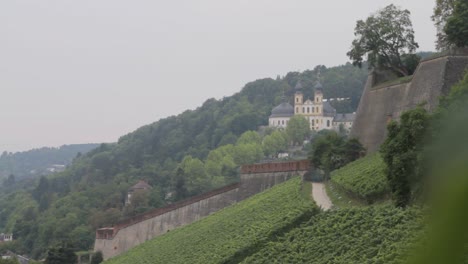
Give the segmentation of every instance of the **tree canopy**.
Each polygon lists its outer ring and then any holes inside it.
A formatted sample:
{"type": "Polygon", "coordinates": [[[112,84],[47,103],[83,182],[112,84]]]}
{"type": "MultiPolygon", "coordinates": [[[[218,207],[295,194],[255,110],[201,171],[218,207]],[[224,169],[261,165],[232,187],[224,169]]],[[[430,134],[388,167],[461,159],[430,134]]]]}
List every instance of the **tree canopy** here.
{"type": "Polygon", "coordinates": [[[290,141],[294,144],[302,144],[302,143],[310,134],[310,128],[309,123],[305,117],[301,115],[296,115],[292,117],[291,117],[288,123],[286,128],[286,132],[290,141]]]}
{"type": "Polygon", "coordinates": [[[361,67],[364,60],[364,56],[367,55],[367,60],[371,67],[386,70],[390,70],[399,76],[406,76],[411,74],[412,69],[410,69],[405,61],[405,54],[414,52],[419,47],[414,38],[414,34],[409,10],[401,10],[392,4],[380,10],[375,14],[368,17],[366,21],[358,20],[355,29],[355,33],[356,38],[352,43],[351,49],[347,54],[354,64],[361,67]]]}
{"type": "Polygon", "coordinates": [[[447,36],[444,29],[448,18],[452,15],[455,3],[456,0],[436,0],[436,6],[434,7],[434,11],[432,17],[431,17],[437,29],[437,33],[436,46],[437,50],[445,50],[449,48],[450,44],[447,39],[447,36]]]}
{"type": "Polygon", "coordinates": [[[468,2],[465,0],[456,0],[454,8],[452,15],[448,17],[447,22],[445,25],[444,30],[446,34],[446,38],[448,42],[453,44],[459,47],[464,47],[468,46],[468,2]]]}
{"type": "Polygon", "coordinates": [[[329,176],[330,172],[343,166],[346,164],[359,158],[365,153],[365,149],[358,140],[353,138],[349,139],[340,135],[334,131],[321,131],[313,140],[311,150],[309,154],[311,160],[315,167],[324,171],[325,177],[329,176]]]}
{"type": "Polygon", "coordinates": [[[383,159],[387,165],[386,172],[387,177],[394,200],[396,206],[400,207],[404,207],[408,205],[411,199],[412,187],[417,178],[418,172],[418,160],[420,159],[421,151],[429,124],[429,116],[426,110],[421,107],[403,113],[400,119],[400,123],[393,121],[388,125],[388,135],[381,147],[381,151],[383,159]]]}

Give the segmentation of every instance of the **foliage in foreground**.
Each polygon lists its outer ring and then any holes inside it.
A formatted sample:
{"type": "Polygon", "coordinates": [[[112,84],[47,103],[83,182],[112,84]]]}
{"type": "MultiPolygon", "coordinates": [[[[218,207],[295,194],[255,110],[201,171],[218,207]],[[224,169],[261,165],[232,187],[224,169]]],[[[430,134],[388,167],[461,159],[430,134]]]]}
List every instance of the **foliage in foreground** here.
{"type": "Polygon", "coordinates": [[[267,191],[254,196],[249,199],[220,211],[193,224],[172,231],[162,236],[156,238],[137,247],[120,256],[105,262],[109,264],[130,263],[237,263],[245,257],[256,251],[273,237],[281,234],[290,228],[309,218],[318,210],[311,200],[305,199],[300,192],[301,180],[297,177],[267,191]]]}
{"type": "Polygon", "coordinates": [[[385,164],[379,154],[373,154],[355,161],[339,169],[332,172],[331,176],[331,180],[334,184],[342,189],[352,196],[366,201],[371,203],[385,195],[389,190],[388,183],[385,174],[385,164]]]}
{"type": "Polygon", "coordinates": [[[400,124],[394,121],[390,122],[387,128],[388,135],[381,148],[382,157],[386,165],[385,171],[393,197],[396,206],[403,207],[408,205],[412,197],[412,193],[415,188],[416,183],[420,181],[423,170],[420,163],[425,136],[428,130],[429,124],[429,116],[426,110],[420,106],[416,108],[403,113],[400,118],[400,124]]]}
{"type": "Polygon", "coordinates": [[[268,243],[262,250],[244,260],[244,263],[362,263],[402,263],[405,258],[405,254],[411,247],[419,231],[423,229],[423,215],[420,209],[410,208],[403,210],[389,206],[379,207],[381,206],[346,209],[331,211],[313,216],[308,223],[291,231],[276,241],[268,243]]]}

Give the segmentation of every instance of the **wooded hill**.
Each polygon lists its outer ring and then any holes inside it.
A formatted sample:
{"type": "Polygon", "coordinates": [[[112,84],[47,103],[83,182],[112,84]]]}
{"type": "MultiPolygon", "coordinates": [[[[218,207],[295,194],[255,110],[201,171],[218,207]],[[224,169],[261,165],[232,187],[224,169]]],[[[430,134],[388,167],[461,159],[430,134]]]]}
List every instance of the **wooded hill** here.
{"type": "Polygon", "coordinates": [[[238,157],[244,157],[252,149],[257,150],[256,146],[250,145],[252,139],[245,140],[239,136],[246,132],[268,124],[268,118],[272,108],[281,102],[281,98],[285,93],[292,100],[293,88],[300,79],[306,97],[313,95],[313,87],[317,80],[319,69],[325,97],[351,98],[337,106],[338,111],[355,111],[367,76],[367,70],[347,65],[329,68],[322,66],[302,72],[290,72],[283,77],[262,79],[246,84],[240,92],[220,100],[209,99],[195,110],[188,110],[176,116],[172,116],[142,127],[131,133],[121,137],[117,143],[103,144],[86,154],[76,158],[66,171],[49,177],[42,177],[32,189],[23,190],[0,196],[0,232],[13,232],[17,242],[7,245],[17,252],[27,254],[36,258],[42,256],[48,247],[66,243],[78,250],[88,250],[93,243],[95,228],[110,225],[120,219],[194,195],[201,193],[236,180],[237,173],[235,167],[243,163],[261,159],[264,155],[260,147],[260,153],[253,153],[252,159],[236,159],[236,152],[238,157]],[[130,207],[123,207],[124,198],[129,187],[141,179],[148,181],[154,187],[149,195],[130,207]]]}
{"type": "Polygon", "coordinates": [[[38,176],[51,174],[53,172],[46,170],[54,165],[69,165],[77,155],[84,154],[100,145],[98,144],[73,144],[69,145],[64,145],[58,148],[46,147],[20,152],[12,153],[5,151],[0,156],[0,180],[8,178],[10,175],[14,175],[15,180],[19,180],[29,178],[33,178],[38,176]]]}

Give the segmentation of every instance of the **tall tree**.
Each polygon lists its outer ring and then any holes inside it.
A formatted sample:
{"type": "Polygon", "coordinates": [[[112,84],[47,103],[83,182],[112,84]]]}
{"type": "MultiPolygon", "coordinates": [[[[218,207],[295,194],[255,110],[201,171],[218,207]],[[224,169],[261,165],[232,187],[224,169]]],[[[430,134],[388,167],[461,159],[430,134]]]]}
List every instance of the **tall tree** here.
{"type": "Polygon", "coordinates": [[[354,65],[361,67],[364,60],[364,57],[367,53],[367,59],[372,67],[384,70],[390,70],[399,76],[406,76],[410,74],[411,70],[405,65],[404,54],[413,52],[419,47],[414,38],[414,34],[409,10],[401,10],[392,4],[378,11],[375,15],[369,16],[366,21],[358,20],[355,29],[355,33],[356,38],[352,43],[352,48],[347,54],[352,61],[354,65]]]}
{"type": "Polygon", "coordinates": [[[447,40],[447,36],[444,29],[448,18],[452,15],[456,0],[436,0],[436,5],[434,8],[434,12],[431,18],[432,18],[437,29],[437,33],[436,46],[437,50],[445,50],[450,48],[450,44],[447,40]]]}
{"type": "Polygon", "coordinates": [[[364,148],[358,140],[354,138],[350,139],[346,139],[346,137],[341,135],[334,131],[321,131],[313,141],[311,150],[309,154],[311,160],[315,167],[320,169],[325,173],[325,178],[329,178],[330,172],[343,166],[363,156],[365,152],[364,148]]]}
{"type": "Polygon", "coordinates": [[[421,107],[402,113],[399,124],[393,121],[388,125],[388,135],[381,147],[381,151],[383,159],[386,164],[386,174],[392,193],[394,202],[396,206],[401,207],[407,206],[411,199],[412,195],[412,184],[417,181],[419,175],[418,162],[421,158],[423,145],[426,133],[429,126],[429,116],[426,110],[421,107]]]}
{"type": "Polygon", "coordinates": [[[464,47],[468,46],[468,1],[464,0],[456,0],[454,9],[452,14],[447,20],[447,22],[444,28],[447,38],[447,42],[455,45],[458,47],[464,47]]]}
{"type": "Polygon", "coordinates": [[[306,137],[310,136],[310,128],[309,123],[304,116],[298,115],[294,115],[296,116],[291,117],[286,128],[286,133],[288,136],[289,140],[295,144],[302,144],[306,137]]]}
{"type": "Polygon", "coordinates": [[[77,263],[77,256],[73,251],[71,248],[65,247],[61,247],[59,248],[52,248],[48,251],[46,260],[45,261],[46,264],[65,264],[65,263],[69,264],[73,264],[77,263]]]}

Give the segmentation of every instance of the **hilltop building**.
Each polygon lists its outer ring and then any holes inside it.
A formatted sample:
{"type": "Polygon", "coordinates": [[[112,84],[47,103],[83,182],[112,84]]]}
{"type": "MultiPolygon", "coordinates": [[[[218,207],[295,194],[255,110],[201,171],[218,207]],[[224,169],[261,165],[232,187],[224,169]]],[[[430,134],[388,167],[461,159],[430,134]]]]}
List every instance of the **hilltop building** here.
{"type": "Polygon", "coordinates": [[[152,189],[152,187],[146,182],[142,180],[141,179],[138,183],[129,188],[127,192],[127,196],[125,201],[125,205],[127,205],[131,204],[131,199],[134,193],[135,194],[137,192],[143,192],[152,189]]]}
{"type": "Polygon", "coordinates": [[[299,80],[295,87],[294,106],[290,105],[283,97],[283,102],[279,105],[272,109],[272,113],[269,118],[269,127],[286,128],[290,118],[295,115],[302,115],[308,120],[312,131],[318,131],[324,129],[339,131],[341,125],[349,131],[351,128],[355,117],[355,113],[337,114],[335,109],[331,105],[328,100],[323,100],[323,88],[320,82],[317,83],[315,87],[314,98],[305,100],[301,90],[303,88],[299,80]]]}

